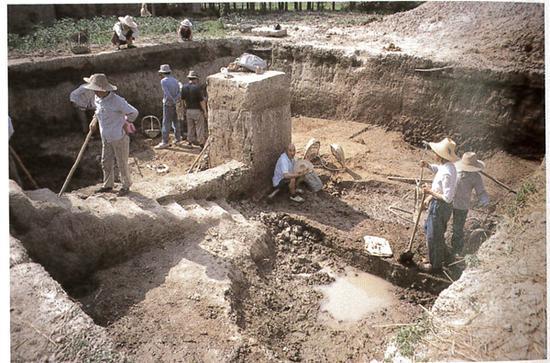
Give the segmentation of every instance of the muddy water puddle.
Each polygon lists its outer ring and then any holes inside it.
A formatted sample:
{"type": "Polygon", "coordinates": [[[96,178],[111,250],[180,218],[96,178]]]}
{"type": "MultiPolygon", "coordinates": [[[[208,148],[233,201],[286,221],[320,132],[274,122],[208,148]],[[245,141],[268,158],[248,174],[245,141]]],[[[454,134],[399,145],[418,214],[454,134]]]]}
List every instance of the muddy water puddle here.
{"type": "Polygon", "coordinates": [[[364,318],[369,314],[377,314],[397,303],[397,297],[393,294],[394,288],[392,284],[381,278],[358,270],[351,267],[346,267],[344,274],[337,274],[328,269],[324,270],[330,275],[335,278],[335,281],[328,285],[317,287],[324,295],[321,305],[320,312],[321,310],[320,320],[330,324],[337,323],[350,323],[357,322],[364,318]]]}

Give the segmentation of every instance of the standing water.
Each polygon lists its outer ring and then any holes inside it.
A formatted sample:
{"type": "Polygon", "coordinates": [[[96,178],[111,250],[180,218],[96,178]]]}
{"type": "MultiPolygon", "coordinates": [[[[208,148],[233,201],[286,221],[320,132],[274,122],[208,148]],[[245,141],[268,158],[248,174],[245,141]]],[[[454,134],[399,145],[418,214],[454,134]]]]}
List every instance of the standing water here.
{"type": "Polygon", "coordinates": [[[393,286],[385,280],[376,276],[348,267],[345,271],[345,275],[336,275],[334,282],[326,286],[320,286],[319,289],[323,292],[325,296],[321,303],[321,311],[326,311],[336,320],[346,322],[352,322],[361,320],[367,313],[375,313],[392,305],[395,300],[392,290],[393,286]]]}

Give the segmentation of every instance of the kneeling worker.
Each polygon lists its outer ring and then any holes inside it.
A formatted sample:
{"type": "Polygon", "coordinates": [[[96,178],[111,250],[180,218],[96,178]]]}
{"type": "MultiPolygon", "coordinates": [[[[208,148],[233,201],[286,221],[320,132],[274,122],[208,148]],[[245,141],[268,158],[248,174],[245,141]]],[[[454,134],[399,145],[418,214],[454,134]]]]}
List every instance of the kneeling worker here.
{"type": "Polygon", "coordinates": [[[291,201],[300,202],[304,202],[304,199],[295,193],[302,191],[297,188],[297,179],[305,175],[307,171],[294,173],[293,171],[294,167],[294,158],[296,151],[294,144],[289,144],[286,148],[285,152],[281,154],[276,164],[272,181],[275,191],[269,196],[272,197],[280,190],[288,189],[291,201]]]}

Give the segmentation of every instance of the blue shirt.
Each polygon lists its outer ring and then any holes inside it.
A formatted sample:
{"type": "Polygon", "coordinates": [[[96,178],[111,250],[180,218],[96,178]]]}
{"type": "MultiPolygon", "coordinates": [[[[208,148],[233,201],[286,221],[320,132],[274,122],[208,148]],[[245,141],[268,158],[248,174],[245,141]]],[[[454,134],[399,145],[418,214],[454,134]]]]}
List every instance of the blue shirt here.
{"type": "Polygon", "coordinates": [[[176,104],[179,100],[181,96],[180,92],[179,83],[173,76],[167,75],[160,81],[163,92],[163,104],[172,106],[176,104]]]}
{"type": "Polygon", "coordinates": [[[126,120],[126,115],[129,122],[133,122],[139,114],[136,108],[132,106],[122,97],[112,92],[110,92],[106,97],[102,98],[96,96],[95,98],[96,112],[95,113],[98,119],[101,137],[104,141],[109,142],[120,140],[125,136],[125,132],[123,130],[123,126],[126,120]]]}

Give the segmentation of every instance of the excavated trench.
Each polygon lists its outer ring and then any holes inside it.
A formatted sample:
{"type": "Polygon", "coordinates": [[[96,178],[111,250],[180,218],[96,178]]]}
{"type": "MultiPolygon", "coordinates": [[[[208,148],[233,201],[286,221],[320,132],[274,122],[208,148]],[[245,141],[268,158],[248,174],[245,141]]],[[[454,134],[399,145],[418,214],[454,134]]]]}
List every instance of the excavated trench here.
{"type": "MultiPolygon", "coordinates": [[[[443,289],[462,274],[460,263],[446,271],[451,276],[422,274],[413,266],[401,266],[395,258],[405,248],[411,228],[410,221],[396,219],[386,208],[410,195],[411,188],[378,180],[335,180],[327,171],[322,176],[326,189],[316,195],[308,194],[308,205],[292,206],[283,197],[273,204],[248,200],[224,201],[194,201],[184,206],[143,199],[136,205],[119,202],[118,208],[144,208],[145,213],[115,215],[116,223],[108,223],[89,212],[76,215],[60,206],[48,212],[53,219],[63,209],[71,230],[64,236],[45,233],[48,226],[24,225],[25,213],[11,213],[11,231],[72,297],[80,301],[83,310],[108,331],[118,350],[142,359],[200,359],[206,357],[237,361],[272,360],[352,360],[383,356],[383,348],[394,331],[385,329],[384,324],[413,322],[443,289]],[[350,321],[337,319],[328,307],[326,287],[350,278],[362,278],[364,272],[377,276],[393,284],[364,296],[388,294],[388,301],[350,321]],[[394,257],[386,259],[366,255],[361,238],[366,232],[389,239],[394,246],[394,257]],[[61,246],[52,260],[52,251],[39,242],[49,237],[61,246]],[[209,345],[216,340],[217,353],[207,353],[209,345]],[[194,215],[184,226],[178,217],[194,215]],[[238,344],[230,343],[232,334],[241,336],[238,344]],[[187,342],[181,330],[196,337],[187,342]],[[161,214],[162,223],[152,215],[161,214]]],[[[427,76],[411,74],[410,69],[437,66],[428,61],[404,56],[362,60],[335,52],[310,48],[272,45],[273,68],[286,71],[291,78],[292,113],[335,120],[346,119],[401,132],[406,141],[414,145],[425,139],[433,140],[445,135],[456,139],[463,150],[475,148],[488,155],[496,150],[508,150],[524,158],[539,158],[544,154],[543,79],[535,75],[511,75],[455,69],[450,73],[427,76]],[[516,98],[518,86],[531,96],[516,98]],[[524,143],[527,134],[535,138],[533,142],[524,143]],[[473,87],[472,79],[481,80],[473,87]]],[[[266,53],[266,44],[226,40],[188,45],[167,45],[139,49],[121,74],[119,65],[122,53],[107,54],[9,66],[10,110],[16,131],[12,142],[39,185],[58,192],[83,139],[67,101],[69,92],[79,84],[82,77],[100,71],[109,75],[129,102],[140,110],[140,116],[160,113],[161,96],[156,71],[160,63],[170,63],[181,80],[189,69],[196,69],[202,77],[212,74],[247,49],[260,48],[266,53]],[[25,99],[36,99],[38,104],[28,106],[25,99]]],[[[71,186],[75,189],[100,182],[99,154],[100,140],[93,140],[71,186]]],[[[154,142],[136,134],[130,150],[143,163],[155,161],[158,156],[150,153],[154,142]]],[[[472,253],[495,228],[495,220],[483,220],[485,236],[467,236],[472,253]]],[[[416,248],[415,261],[426,252],[422,242],[416,248]]],[[[102,198],[90,197],[100,209],[105,207],[102,198]]],[[[178,164],[184,171],[195,155],[178,164]]],[[[367,292],[358,287],[351,295],[367,292]]]]}

